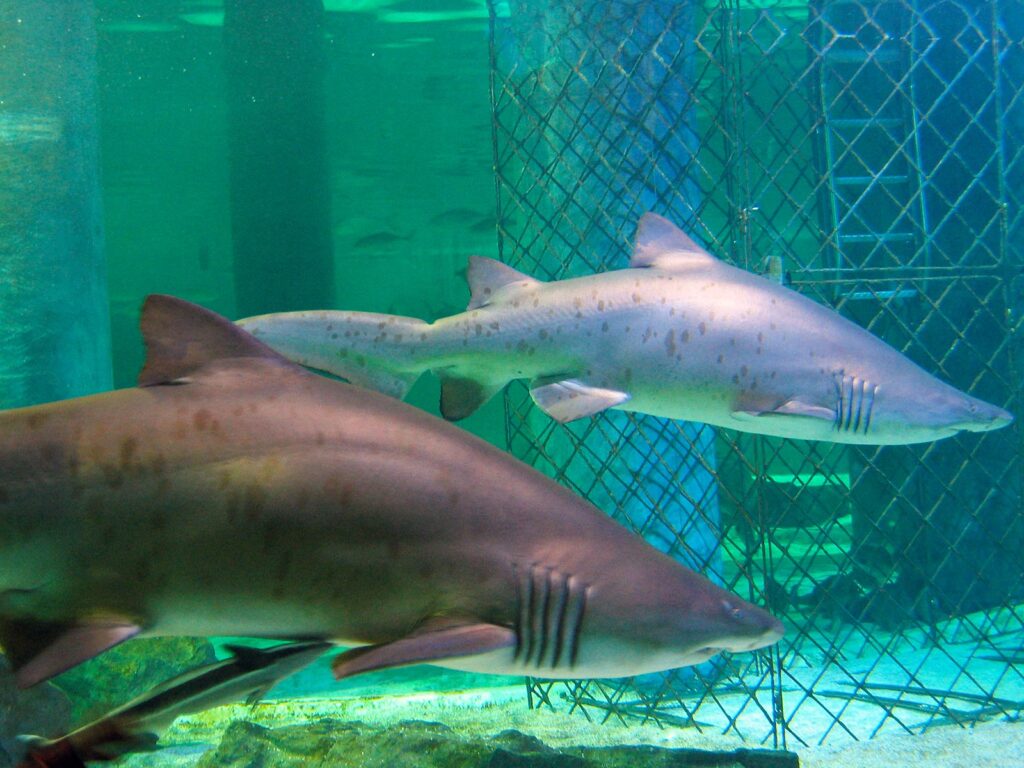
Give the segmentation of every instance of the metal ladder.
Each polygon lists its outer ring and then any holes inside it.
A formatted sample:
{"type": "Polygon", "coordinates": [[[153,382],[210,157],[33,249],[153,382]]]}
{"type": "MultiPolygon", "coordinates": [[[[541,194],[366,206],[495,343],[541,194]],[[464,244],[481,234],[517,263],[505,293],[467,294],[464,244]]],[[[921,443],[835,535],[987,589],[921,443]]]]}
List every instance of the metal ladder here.
{"type": "Polygon", "coordinates": [[[832,246],[832,269],[836,283],[834,299],[878,299],[914,297],[916,290],[902,288],[849,289],[850,281],[867,277],[879,278],[905,267],[927,269],[930,263],[929,228],[919,135],[920,116],[914,106],[912,73],[916,55],[916,8],[911,0],[817,0],[812,11],[818,46],[817,102],[821,113],[817,152],[827,180],[819,207],[822,227],[832,246]]]}

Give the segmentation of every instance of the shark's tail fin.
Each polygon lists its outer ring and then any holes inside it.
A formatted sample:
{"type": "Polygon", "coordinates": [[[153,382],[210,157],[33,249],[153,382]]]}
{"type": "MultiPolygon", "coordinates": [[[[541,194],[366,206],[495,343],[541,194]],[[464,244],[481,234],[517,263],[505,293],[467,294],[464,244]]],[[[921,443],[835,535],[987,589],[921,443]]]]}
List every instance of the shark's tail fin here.
{"type": "Polygon", "coordinates": [[[376,390],[402,399],[420,375],[428,366],[419,360],[423,353],[420,342],[425,340],[430,325],[419,319],[393,315],[345,311],[310,311],[261,315],[240,320],[237,324],[283,355],[306,367],[335,375],[357,385],[376,390]]]}

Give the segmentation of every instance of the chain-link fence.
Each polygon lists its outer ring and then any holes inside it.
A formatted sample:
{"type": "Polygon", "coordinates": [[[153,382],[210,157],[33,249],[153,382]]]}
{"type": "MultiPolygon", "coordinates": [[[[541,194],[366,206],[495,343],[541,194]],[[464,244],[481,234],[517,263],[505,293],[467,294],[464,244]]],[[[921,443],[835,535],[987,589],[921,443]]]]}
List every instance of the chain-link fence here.
{"type": "MultiPolygon", "coordinates": [[[[976,0],[705,0],[704,4],[661,0],[566,3],[517,1],[492,4],[492,87],[501,259],[547,280],[625,266],[637,219],[648,209],[668,216],[725,260],[768,274],[852,318],[958,388],[1021,412],[1016,327],[1023,302],[1020,275],[1024,146],[1024,5],[976,0]]],[[[531,682],[532,703],[579,710],[585,715],[736,731],[752,740],[784,745],[819,743],[839,733],[862,739],[894,725],[908,730],[1017,714],[1024,705],[1024,527],[1020,500],[1021,452],[1019,428],[916,446],[865,448],[767,438],[617,412],[561,427],[534,409],[524,386],[506,395],[511,450],[592,500],[668,552],[781,616],[790,630],[778,648],[629,681],[531,682]]]]}

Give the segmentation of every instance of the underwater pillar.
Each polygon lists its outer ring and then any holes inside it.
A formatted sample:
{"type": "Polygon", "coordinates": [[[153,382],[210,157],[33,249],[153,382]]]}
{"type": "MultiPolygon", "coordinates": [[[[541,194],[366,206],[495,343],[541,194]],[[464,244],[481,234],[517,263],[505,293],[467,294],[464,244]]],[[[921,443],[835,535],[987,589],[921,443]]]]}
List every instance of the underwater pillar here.
{"type": "Polygon", "coordinates": [[[97,109],[95,12],[91,0],[62,0],[59,4],[34,0],[14,0],[0,4],[0,272],[0,407],[7,408],[72,397],[112,387],[109,310],[102,231],[97,109]]]}
{"type": "Polygon", "coordinates": [[[324,71],[324,12],[322,0],[226,0],[224,31],[227,82],[230,194],[237,315],[242,317],[266,312],[333,307],[335,299],[334,270],[330,221],[330,193],[326,155],[324,71]]]}

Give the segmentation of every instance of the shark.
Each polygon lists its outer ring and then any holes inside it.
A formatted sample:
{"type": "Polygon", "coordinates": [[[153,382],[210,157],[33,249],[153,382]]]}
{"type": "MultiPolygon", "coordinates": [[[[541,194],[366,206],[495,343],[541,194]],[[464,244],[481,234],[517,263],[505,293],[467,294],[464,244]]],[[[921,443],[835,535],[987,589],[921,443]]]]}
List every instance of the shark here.
{"type": "Polygon", "coordinates": [[[173,296],[149,296],[140,315],[147,359],[134,388],[0,412],[0,646],[11,662],[18,686],[33,686],[136,635],[219,635],[327,641],[349,647],[331,663],[337,678],[400,665],[427,663],[474,671],[564,678],[625,676],[699,663],[722,651],[743,652],[771,645],[784,634],[779,619],[668,557],[553,480],[459,427],[388,396],[306,371],[222,316],[173,296]]]}
{"type": "Polygon", "coordinates": [[[330,642],[316,641],[288,643],[264,649],[239,645],[227,645],[231,656],[174,677],[99,718],[57,739],[48,739],[36,736],[23,736],[18,738],[26,747],[26,753],[18,768],[82,768],[87,761],[112,761],[131,752],[153,751],[160,737],[179,716],[193,714],[242,699],[253,705],[278,682],[308,666],[332,647],[330,642]]]}
{"type": "Polygon", "coordinates": [[[941,381],[877,337],[832,310],[787,287],[718,260],[665,218],[648,212],[640,220],[629,268],[544,283],[497,261],[479,256],[470,257],[467,275],[472,295],[466,312],[428,322],[413,318],[353,311],[308,311],[270,314],[240,320],[241,325],[275,349],[303,365],[400,398],[427,369],[441,377],[441,414],[451,421],[468,416],[514,379],[528,379],[533,402],[554,419],[565,423],[614,408],[766,435],[843,443],[884,445],[934,441],[963,431],[982,432],[1006,426],[1013,418],[1006,410],[973,397],[941,381]]]}

